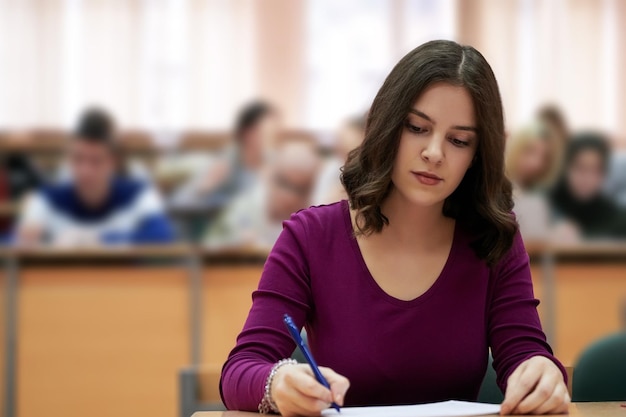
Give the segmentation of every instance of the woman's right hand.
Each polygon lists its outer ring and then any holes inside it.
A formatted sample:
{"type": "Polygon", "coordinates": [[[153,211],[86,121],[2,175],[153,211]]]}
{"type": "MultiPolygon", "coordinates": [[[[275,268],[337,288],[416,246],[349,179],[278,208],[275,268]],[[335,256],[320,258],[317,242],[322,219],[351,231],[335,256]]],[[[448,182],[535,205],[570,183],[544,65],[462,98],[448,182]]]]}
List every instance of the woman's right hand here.
{"type": "Polygon", "coordinates": [[[345,396],[350,384],[347,378],[338,374],[329,368],[323,367],[318,368],[331,386],[330,390],[326,388],[316,380],[309,365],[305,364],[286,365],[279,368],[274,376],[270,390],[272,398],[282,416],[288,417],[295,416],[319,416],[322,410],[329,408],[332,401],[342,407],[345,396]]]}

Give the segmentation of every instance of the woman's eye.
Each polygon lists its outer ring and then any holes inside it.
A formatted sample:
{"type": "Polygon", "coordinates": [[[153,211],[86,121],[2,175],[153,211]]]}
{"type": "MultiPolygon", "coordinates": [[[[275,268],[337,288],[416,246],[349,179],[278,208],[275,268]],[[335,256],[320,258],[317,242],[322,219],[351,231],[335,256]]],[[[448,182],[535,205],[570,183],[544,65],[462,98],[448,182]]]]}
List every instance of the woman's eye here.
{"type": "Polygon", "coordinates": [[[455,146],[462,147],[468,146],[469,143],[465,141],[455,138],[451,138],[450,140],[455,146]]]}
{"type": "Polygon", "coordinates": [[[420,128],[422,127],[416,126],[408,122],[406,122],[406,126],[408,130],[414,133],[420,134],[426,132],[426,129],[425,129],[420,128]]]}

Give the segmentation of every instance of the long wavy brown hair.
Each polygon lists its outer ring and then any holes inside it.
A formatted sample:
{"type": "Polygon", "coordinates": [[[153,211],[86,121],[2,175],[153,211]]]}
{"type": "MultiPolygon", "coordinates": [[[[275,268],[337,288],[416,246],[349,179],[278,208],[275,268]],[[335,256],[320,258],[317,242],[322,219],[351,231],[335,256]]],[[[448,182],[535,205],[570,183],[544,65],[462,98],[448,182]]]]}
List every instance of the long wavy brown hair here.
{"type": "Polygon", "coordinates": [[[505,138],[503,109],[497,82],[490,66],[483,56],[473,47],[460,45],[451,41],[438,40],[426,43],[409,52],[391,71],[375,98],[368,114],[365,137],[362,145],[351,152],[342,170],[341,179],[349,198],[350,206],[357,211],[356,221],[357,233],[367,235],[380,231],[390,222],[381,211],[381,205],[393,187],[391,177],[403,125],[411,107],[426,88],[434,83],[441,82],[464,87],[472,97],[478,128],[478,144],[475,159],[458,187],[444,202],[443,215],[454,218],[472,233],[472,250],[491,267],[509,250],[518,227],[512,212],[512,187],[504,172],[504,160],[505,138]]]}

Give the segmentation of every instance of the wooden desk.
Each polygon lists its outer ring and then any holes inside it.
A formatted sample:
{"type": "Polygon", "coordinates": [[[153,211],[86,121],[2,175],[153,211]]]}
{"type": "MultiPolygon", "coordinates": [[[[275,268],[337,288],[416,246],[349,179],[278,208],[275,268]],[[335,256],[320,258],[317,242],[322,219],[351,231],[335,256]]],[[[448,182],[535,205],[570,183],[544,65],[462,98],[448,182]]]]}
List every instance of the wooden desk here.
{"type": "Polygon", "coordinates": [[[605,259],[614,257],[626,259],[626,241],[597,240],[599,241],[591,241],[568,244],[566,243],[552,244],[545,242],[530,241],[525,243],[527,251],[532,257],[539,257],[545,255],[550,255],[560,259],[572,259],[587,260],[591,258],[598,258],[605,259]]]}
{"type": "Polygon", "coordinates": [[[8,258],[6,251],[0,251],[0,261],[3,265],[0,268],[0,313],[1,317],[0,322],[0,414],[6,416],[6,409],[7,405],[6,400],[6,376],[8,361],[10,361],[8,350],[11,346],[8,342],[8,335],[7,326],[11,321],[8,316],[12,313],[9,303],[9,293],[8,288],[10,283],[7,278],[9,270],[8,258]]]}
{"type": "Polygon", "coordinates": [[[49,413],[50,409],[63,410],[63,415],[77,417],[88,412],[97,416],[129,416],[149,410],[150,415],[170,417],[177,414],[176,374],[179,368],[192,363],[194,338],[192,332],[198,332],[191,306],[197,289],[193,290],[189,261],[196,255],[188,246],[156,246],[147,247],[68,250],[64,249],[50,249],[14,250],[11,254],[19,266],[16,279],[17,346],[16,365],[16,409],[18,417],[29,417],[49,413]]]}
{"type": "MultiPolygon", "coordinates": [[[[7,153],[18,153],[30,155],[39,154],[52,154],[59,155],[64,152],[71,137],[71,132],[60,130],[35,130],[12,136],[11,138],[11,134],[5,135],[0,134],[0,152],[7,153]]],[[[124,131],[119,133],[118,137],[121,150],[124,154],[153,154],[159,152],[151,136],[148,132],[136,131],[124,131]]]]}
{"type": "Polygon", "coordinates": [[[17,249],[10,251],[22,261],[61,261],[74,262],[84,260],[99,260],[104,261],[109,260],[113,261],[126,260],[149,259],[179,259],[194,255],[194,251],[189,245],[181,244],[173,245],[119,246],[99,247],[77,248],[59,248],[37,247],[22,249],[17,249]]]}
{"type": "Polygon", "coordinates": [[[256,289],[263,270],[263,265],[267,256],[267,251],[252,249],[246,249],[241,251],[203,251],[199,254],[203,257],[204,271],[202,281],[202,299],[201,303],[204,309],[201,327],[202,364],[206,372],[202,381],[200,397],[203,402],[214,403],[220,403],[218,386],[221,368],[227,357],[230,350],[234,347],[237,335],[241,330],[246,319],[252,303],[251,294],[256,289]]]}
{"type": "MultiPolygon", "coordinates": [[[[622,408],[619,402],[606,402],[604,403],[581,403],[571,404],[569,412],[569,415],[573,417],[622,417],[626,416],[626,408],[622,408]]],[[[197,412],[193,414],[193,417],[248,417],[259,416],[259,414],[233,411],[229,411],[223,412],[220,411],[216,412],[197,412]]]]}
{"type": "Polygon", "coordinates": [[[590,242],[572,245],[544,245],[531,242],[526,246],[532,260],[531,265],[535,294],[541,301],[539,311],[545,331],[557,357],[566,365],[573,365],[582,351],[594,341],[606,335],[621,330],[626,323],[626,259],[626,242],[590,242]]]}

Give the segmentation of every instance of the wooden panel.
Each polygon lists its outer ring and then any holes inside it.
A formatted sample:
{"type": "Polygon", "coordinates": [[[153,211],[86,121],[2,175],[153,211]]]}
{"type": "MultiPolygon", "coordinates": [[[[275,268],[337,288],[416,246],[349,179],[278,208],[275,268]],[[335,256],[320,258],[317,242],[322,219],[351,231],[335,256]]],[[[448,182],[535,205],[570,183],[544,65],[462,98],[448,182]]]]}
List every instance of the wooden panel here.
{"type": "Polygon", "coordinates": [[[220,403],[221,399],[219,393],[219,380],[220,382],[222,364],[217,365],[203,365],[198,370],[198,375],[199,393],[198,400],[202,403],[220,403]]]}
{"type": "Polygon", "coordinates": [[[202,315],[203,324],[202,355],[203,370],[200,374],[200,400],[207,402],[220,402],[219,381],[222,367],[235,343],[252,305],[252,293],[257,287],[263,271],[263,264],[250,265],[213,266],[205,269],[204,278],[203,303],[204,311],[202,315]]]}
{"type": "Polygon", "coordinates": [[[204,288],[203,301],[204,305],[203,322],[202,359],[204,364],[222,365],[235,343],[236,338],[242,328],[251,306],[251,294],[257,287],[262,271],[262,265],[248,265],[246,266],[226,266],[206,268],[204,278],[204,288]]]}
{"type": "Polygon", "coordinates": [[[203,380],[202,398],[210,402],[219,401],[218,383],[221,367],[235,343],[237,336],[242,328],[251,306],[251,294],[257,287],[263,269],[262,265],[254,265],[234,266],[215,266],[206,268],[204,276],[203,303],[204,303],[202,341],[202,362],[207,371],[203,380]]]}
{"type": "Polygon", "coordinates": [[[18,387],[18,417],[36,417],[55,412],[67,417],[81,417],[88,415],[95,417],[132,417],[140,415],[171,417],[177,415],[177,371],[189,363],[188,291],[186,270],[176,267],[147,268],[127,267],[59,267],[55,268],[29,267],[21,274],[19,302],[18,387]]]}
{"type": "MultiPolygon", "coordinates": [[[[598,339],[623,328],[622,320],[626,299],[626,264],[618,262],[609,263],[557,262],[555,266],[555,332],[554,347],[556,356],[566,365],[574,365],[578,357],[586,347],[598,339]]],[[[545,297],[543,289],[544,283],[540,264],[534,262],[531,266],[535,295],[541,302],[538,309],[542,322],[545,326],[547,308],[549,301],[545,297]]]]}
{"type": "Polygon", "coordinates": [[[557,264],[556,275],[556,354],[566,364],[574,364],[580,353],[590,344],[596,340],[621,329],[622,310],[626,299],[626,263],[600,264],[583,264],[557,264]]]}

